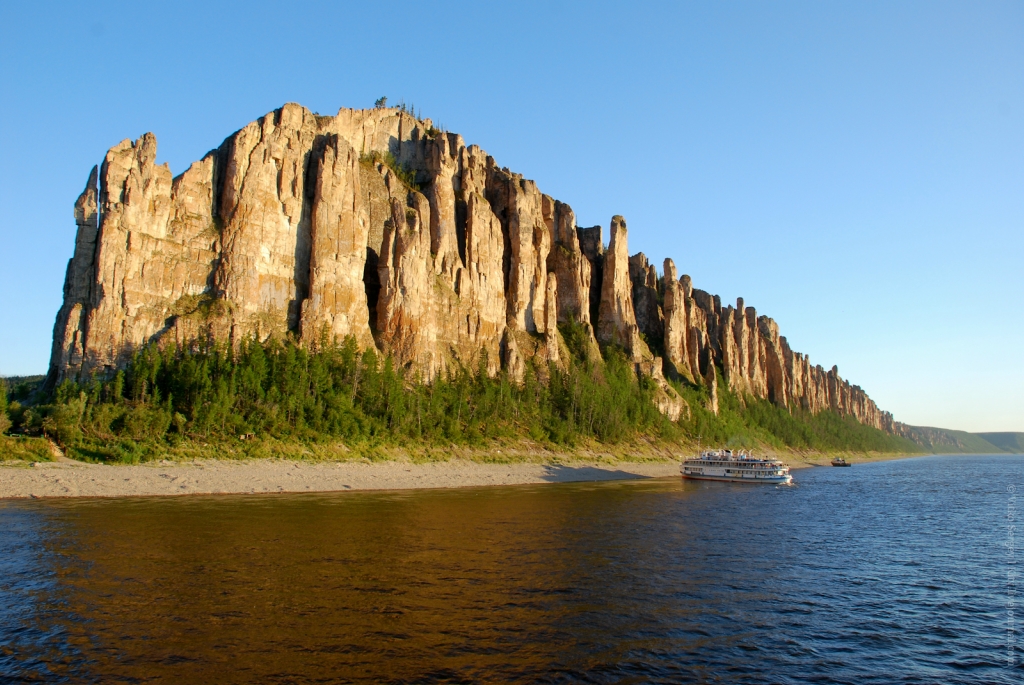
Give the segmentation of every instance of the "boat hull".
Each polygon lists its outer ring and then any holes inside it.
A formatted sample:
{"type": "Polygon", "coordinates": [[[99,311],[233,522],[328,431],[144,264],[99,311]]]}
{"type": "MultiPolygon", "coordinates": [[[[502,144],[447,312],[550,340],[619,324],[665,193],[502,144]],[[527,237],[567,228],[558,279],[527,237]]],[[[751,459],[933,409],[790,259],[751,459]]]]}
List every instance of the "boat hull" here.
{"type": "Polygon", "coordinates": [[[725,476],[703,475],[682,474],[683,479],[694,480],[702,480],[756,484],[788,484],[792,482],[792,476],[789,475],[777,477],[749,478],[725,476]]]}

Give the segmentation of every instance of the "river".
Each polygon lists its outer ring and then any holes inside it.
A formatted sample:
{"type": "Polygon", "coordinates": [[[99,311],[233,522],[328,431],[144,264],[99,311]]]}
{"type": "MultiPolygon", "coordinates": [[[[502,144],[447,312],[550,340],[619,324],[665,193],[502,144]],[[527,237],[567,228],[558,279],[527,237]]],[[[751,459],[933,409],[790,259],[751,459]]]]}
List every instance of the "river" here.
{"type": "Polygon", "coordinates": [[[1024,509],[1015,490],[1024,487],[1024,456],[913,459],[796,471],[793,486],[757,486],[671,479],[462,489],[327,494],[14,501],[0,502],[0,682],[415,683],[539,682],[552,683],[1024,683],[1024,627],[1016,597],[1015,563],[1024,558],[1008,519],[1024,509]]]}

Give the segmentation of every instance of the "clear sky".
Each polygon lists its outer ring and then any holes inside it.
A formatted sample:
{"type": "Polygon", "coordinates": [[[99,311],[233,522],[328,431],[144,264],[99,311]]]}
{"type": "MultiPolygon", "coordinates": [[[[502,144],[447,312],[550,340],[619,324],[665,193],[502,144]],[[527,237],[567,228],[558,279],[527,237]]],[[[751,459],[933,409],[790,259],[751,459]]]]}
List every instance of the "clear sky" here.
{"type": "Polygon", "coordinates": [[[47,366],[52,328],[74,239],[72,206],[92,167],[116,142],[151,130],[175,175],[249,121],[293,100],[325,115],[343,107],[370,107],[381,94],[410,104],[575,208],[580,225],[603,224],[617,213],[628,219],[631,252],[643,251],[658,264],[669,255],[698,288],[745,302],[777,320],[793,347],[865,388],[879,405],[907,423],[980,431],[1024,428],[1024,2],[529,2],[501,3],[207,2],[4,2],[0,11],[0,375],[43,373],[47,366]]]}

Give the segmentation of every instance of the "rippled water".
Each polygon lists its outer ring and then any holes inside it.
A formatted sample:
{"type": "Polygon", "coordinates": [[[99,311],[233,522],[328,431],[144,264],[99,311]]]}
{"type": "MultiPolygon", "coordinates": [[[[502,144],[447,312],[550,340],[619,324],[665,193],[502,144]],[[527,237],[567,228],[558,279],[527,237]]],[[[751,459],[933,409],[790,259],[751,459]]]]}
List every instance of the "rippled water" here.
{"type": "Polygon", "coordinates": [[[1024,620],[1015,627],[1015,666],[1008,666],[1008,507],[1019,507],[1007,489],[1024,487],[1024,457],[937,457],[797,471],[794,487],[683,482],[679,479],[458,490],[317,495],[15,502],[0,503],[0,681],[276,683],[393,682],[1019,683],[1024,681],[1024,620]]]}

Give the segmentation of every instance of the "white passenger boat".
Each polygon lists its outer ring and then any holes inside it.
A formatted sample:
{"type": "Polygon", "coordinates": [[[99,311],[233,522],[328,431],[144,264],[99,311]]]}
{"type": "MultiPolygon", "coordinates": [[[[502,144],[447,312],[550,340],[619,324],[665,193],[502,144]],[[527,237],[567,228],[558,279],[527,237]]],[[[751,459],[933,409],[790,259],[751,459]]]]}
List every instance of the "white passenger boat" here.
{"type": "Polygon", "coordinates": [[[702,452],[698,456],[685,459],[679,468],[684,478],[691,479],[737,482],[787,484],[793,480],[788,466],[777,459],[767,458],[756,458],[746,452],[739,452],[734,454],[732,450],[711,450],[702,452]]]}

